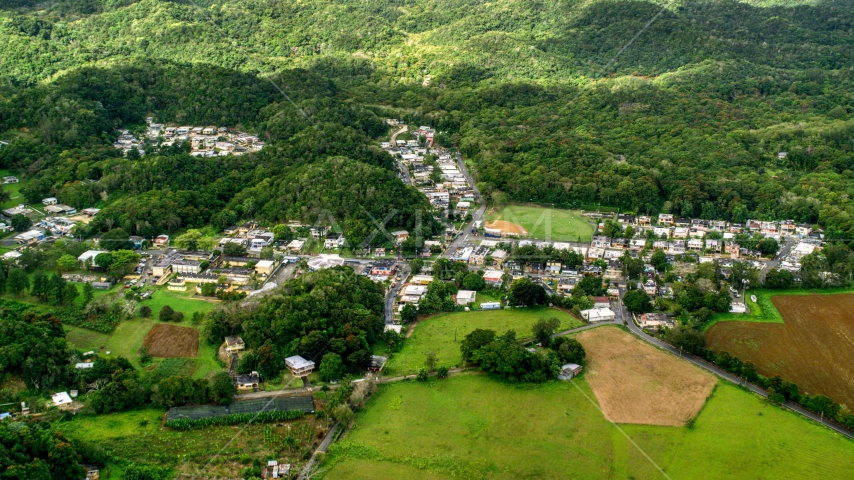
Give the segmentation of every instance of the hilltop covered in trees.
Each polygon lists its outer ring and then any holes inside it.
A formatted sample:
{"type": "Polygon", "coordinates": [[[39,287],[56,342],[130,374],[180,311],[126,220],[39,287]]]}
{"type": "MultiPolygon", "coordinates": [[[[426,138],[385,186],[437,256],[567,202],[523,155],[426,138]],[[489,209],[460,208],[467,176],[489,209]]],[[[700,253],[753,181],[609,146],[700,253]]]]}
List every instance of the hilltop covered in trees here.
{"type": "Polygon", "coordinates": [[[254,0],[209,4],[143,1],[108,2],[87,0],[49,6],[21,1],[0,12],[1,71],[0,136],[11,144],[0,151],[0,164],[35,176],[23,191],[29,201],[51,194],[76,207],[106,202],[103,218],[94,227],[102,231],[115,225],[144,236],[208,222],[221,226],[242,218],[315,220],[328,205],[346,226],[348,238],[359,239],[379,210],[398,210],[392,226],[411,227],[418,196],[395,179],[391,160],[369,141],[387,132],[380,117],[395,116],[444,131],[437,140],[458,145],[473,161],[482,192],[492,201],[532,201],[567,206],[609,205],[644,213],[665,212],[740,222],[749,217],[785,219],[824,225],[830,238],[850,238],[854,231],[851,196],[854,69],[854,10],[850,0],[835,0],[815,6],[798,2],[679,2],[662,8],[653,2],[478,2],[466,0],[414,0],[381,4],[344,1],[285,4],[254,0]],[[148,113],[163,121],[236,125],[271,143],[261,153],[238,158],[191,159],[179,150],[154,153],[130,164],[108,145],[115,128],[140,124],[148,113]],[[641,32],[637,40],[623,50],[631,36],[641,32]]]}

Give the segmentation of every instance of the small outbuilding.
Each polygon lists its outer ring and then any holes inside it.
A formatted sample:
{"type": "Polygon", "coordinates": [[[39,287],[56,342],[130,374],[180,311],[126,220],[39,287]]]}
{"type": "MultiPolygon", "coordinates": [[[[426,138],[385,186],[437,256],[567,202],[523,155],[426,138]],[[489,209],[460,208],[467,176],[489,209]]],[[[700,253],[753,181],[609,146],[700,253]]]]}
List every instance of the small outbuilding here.
{"type": "Polygon", "coordinates": [[[582,368],[579,364],[569,363],[561,366],[561,371],[558,375],[557,378],[561,380],[570,380],[581,372],[582,368]]]}

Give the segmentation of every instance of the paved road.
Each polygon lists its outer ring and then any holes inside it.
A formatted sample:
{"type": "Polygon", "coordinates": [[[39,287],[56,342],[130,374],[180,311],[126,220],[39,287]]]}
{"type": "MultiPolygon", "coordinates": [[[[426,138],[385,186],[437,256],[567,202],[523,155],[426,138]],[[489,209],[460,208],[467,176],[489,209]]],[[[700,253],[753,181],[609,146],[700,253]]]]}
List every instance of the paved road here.
{"type": "Polygon", "coordinates": [[[335,422],[330,429],[307,463],[300,472],[298,479],[301,480],[308,480],[311,476],[312,471],[316,462],[316,457],[318,453],[325,453],[332,441],[339,426],[339,422],[335,422]]]}
{"type": "MultiPolygon", "coordinates": [[[[409,185],[414,185],[410,177],[408,170],[404,164],[395,156],[395,161],[400,171],[404,181],[409,185]]],[[[401,134],[407,131],[409,125],[402,125],[400,129],[392,134],[390,138],[390,144],[396,149],[396,137],[401,134]]]]}
{"type": "Polygon", "coordinates": [[[760,279],[764,284],[765,277],[770,269],[777,268],[781,262],[783,258],[787,256],[791,251],[793,247],[797,244],[797,241],[789,237],[783,237],[780,250],[776,256],[771,260],[766,262],[760,273],[760,279]]]}
{"type": "Polygon", "coordinates": [[[401,267],[399,273],[400,280],[396,280],[396,287],[390,288],[385,300],[385,314],[384,316],[386,324],[393,324],[394,305],[396,297],[397,297],[402,287],[409,275],[411,270],[409,264],[406,262],[400,262],[401,267]]]}
{"type": "Polygon", "coordinates": [[[462,231],[455,239],[451,241],[443,256],[448,258],[452,257],[455,251],[469,241],[468,237],[475,222],[483,220],[486,206],[484,201],[476,184],[471,176],[459,151],[455,151],[454,154],[456,157],[458,166],[460,171],[471,186],[474,192],[476,200],[481,204],[476,211],[472,212],[472,220],[464,226],[462,231]]]}

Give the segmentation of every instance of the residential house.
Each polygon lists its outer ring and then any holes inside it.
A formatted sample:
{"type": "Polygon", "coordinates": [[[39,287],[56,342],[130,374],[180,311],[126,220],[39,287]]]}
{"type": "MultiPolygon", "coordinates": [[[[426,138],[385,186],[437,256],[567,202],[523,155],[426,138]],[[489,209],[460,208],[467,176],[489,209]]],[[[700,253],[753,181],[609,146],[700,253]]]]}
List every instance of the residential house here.
{"type": "Polygon", "coordinates": [[[727,222],[722,220],[712,220],[710,221],[709,222],[709,230],[717,231],[721,232],[725,231],[727,226],[727,222]]]}
{"type": "Polygon", "coordinates": [[[752,231],[757,231],[761,230],[762,226],[762,222],[758,220],[753,219],[749,219],[746,224],[747,229],[751,230],[752,231]]]}
{"type": "Polygon", "coordinates": [[[395,266],[395,262],[392,260],[379,260],[374,263],[371,268],[371,275],[385,276],[389,276],[393,275],[395,266]]]}
{"type": "Polygon", "coordinates": [[[644,239],[632,239],[629,244],[629,249],[636,251],[642,250],[644,249],[646,244],[646,240],[644,239]]]}
{"type": "Polygon", "coordinates": [[[26,245],[30,245],[38,243],[45,239],[45,234],[43,231],[35,230],[31,230],[19,234],[14,237],[15,241],[19,244],[26,245]]]}
{"type": "Polygon", "coordinates": [[[397,231],[391,232],[391,235],[394,236],[397,243],[401,243],[408,239],[409,235],[409,232],[404,230],[401,230],[397,231]]]}
{"type": "Polygon", "coordinates": [[[55,197],[47,197],[49,198],[44,198],[42,201],[43,205],[47,206],[50,205],[55,205],[59,202],[58,201],[55,197]]]}
{"type": "Polygon", "coordinates": [[[546,262],[546,273],[556,275],[560,274],[561,269],[562,265],[561,261],[557,260],[550,260],[546,262]]]}
{"type": "Polygon", "coordinates": [[[674,221],[674,217],[673,214],[660,214],[658,218],[658,224],[661,225],[673,225],[674,221]]]}
{"type": "Polygon", "coordinates": [[[168,244],[169,240],[169,236],[164,234],[165,235],[160,235],[155,238],[153,242],[155,246],[164,246],[168,244]]]}
{"type": "Polygon", "coordinates": [[[808,224],[801,224],[796,227],[795,231],[796,235],[803,236],[808,236],[812,233],[812,229],[810,225],[808,224]]]}
{"type": "Polygon", "coordinates": [[[618,222],[622,224],[628,225],[632,225],[636,224],[637,221],[635,216],[627,214],[618,214],[617,219],[618,222]]]}
{"type": "Polygon", "coordinates": [[[409,283],[415,285],[427,285],[433,281],[433,276],[427,275],[419,274],[421,275],[416,275],[411,278],[409,283]]]}
{"type": "Polygon", "coordinates": [[[489,254],[489,248],[481,246],[473,250],[470,255],[467,263],[473,265],[483,265],[485,261],[485,257],[489,254]]]}
{"type": "Polygon", "coordinates": [[[612,321],[615,320],[615,313],[609,308],[591,308],[593,309],[583,310],[580,313],[582,317],[589,322],[592,323],[608,321],[612,321]]]}
{"type": "Polygon", "coordinates": [[[646,294],[651,296],[655,296],[657,292],[657,286],[654,280],[648,279],[645,283],[639,284],[639,288],[642,288],[646,294]]]}
{"type": "Polygon", "coordinates": [[[593,298],[593,307],[596,308],[609,308],[610,306],[610,302],[607,296],[596,296],[594,297],[593,298]]]}
{"type": "Polygon", "coordinates": [[[498,270],[488,270],[484,272],[483,278],[487,286],[499,287],[503,282],[503,272],[498,270]]]}
{"type": "Polygon", "coordinates": [[[525,265],[525,273],[537,274],[541,274],[545,273],[545,265],[541,262],[531,262],[525,265]]]}
{"type": "Polygon", "coordinates": [[[642,227],[648,227],[652,225],[650,216],[638,216],[637,221],[638,225],[642,227]]]}
{"type": "Polygon", "coordinates": [[[68,392],[59,392],[51,395],[51,402],[49,406],[57,407],[61,410],[69,410],[72,408],[73,402],[68,392]]]}
{"type": "Polygon", "coordinates": [[[471,304],[475,302],[476,298],[476,292],[471,290],[459,290],[456,295],[456,303],[463,306],[471,304]]]}
{"type": "Polygon", "coordinates": [[[689,228],[685,227],[677,227],[675,228],[674,228],[672,237],[675,239],[684,239],[688,237],[689,232],[689,228]]]}
{"type": "Polygon", "coordinates": [[[298,355],[285,358],[286,367],[290,370],[292,375],[296,377],[302,377],[306,376],[313,371],[315,365],[313,361],[307,360],[298,355]]]}
{"type": "Polygon", "coordinates": [[[674,324],[665,313],[645,313],[641,315],[639,323],[641,328],[648,328],[656,330],[663,326],[669,327],[673,327],[674,324]]]}
{"type": "Polygon", "coordinates": [[[686,241],[686,247],[688,250],[701,251],[704,249],[704,243],[702,239],[692,238],[686,241]]]}
{"type": "Polygon", "coordinates": [[[271,260],[259,260],[255,265],[255,273],[265,276],[271,274],[274,268],[275,262],[271,260]]]}
{"type": "Polygon", "coordinates": [[[376,373],[381,371],[387,361],[388,358],[384,356],[372,355],[367,367],[367,371],[376,373]]]}
{"type": "Polygon", "coordinates": [[[324,247],[328,249],[341,248],[344,244],[345,237],[342,233],[334,232],[329,231],[326,235],[324,243],[324,247]]]}
{"type": "Polygon", "coordinates": [[[674,222],[674,226],[679,227],[690,227],[691,223],[689,219],[685,218],[675,218],[673,224],[674,222]]]}
{"type": "Polygon", "coordinates": [[[686,249],[686,244],[685,240],[673,240],[670,244],[669,248],[667,253],[675,255],[677,254],[681,254],[685,253],[686,249]]]}
{"type": "Polygon", "coordinates": [[[3,183],[5,184],[9,184],[18,183],[19,181],[17,177],[15,176],[3,176],[3,183]]]}
{"type": "Polygon", "coordinates": [[[557,377],[558,379],[563,380],[570,380],[574,377],[581,373],[582,369],[580,365],[572,363],[568,363],[563,365],[560,372],[557,377]]]}
{"type": "Polygon", "coordinates": [[[260,377],[257,371],[253,371],[248,374],[241,374],[237,375],[235,381],[237,390],[254,390],[258,388],[260,381],[260,377]]]}
{"type": "Polygon", "coordinates": [[[496,249],[498,250],[493,251],[491,255],[494,266],[500,267],[507,259],[509,255],[505,250],[501,249],[496,249]]]}
{"type": "Polygon", "coordinates": [[[709,239],[707,240],[706,241],[706,249],[715,253],[720,253],[722,248],[722,244],[721,240],[713,239],[709,239]]]}
{"type": "Polygon", "coordinates": [[[305,245],[305,240],[301,240],[295,239],[288,243],[286,250],[293,253],[300,253],[305,245]]]}
{"type": "Polygon", "coordinates": [[[784,220],[780,222],[780,233],[784,235],[792,235],[795,233],[796,227],[794,220],[784,220]]]}
{"type": "Polygon", "coordinates": [[[764,221],[760,223],[761,227],[761,232],[767,234],[774,234],[778,233],[778,227],[776,222],[770,222],[764,221]]]}
{"type": "Polygon", "coordinates": [[[241,336],[236,335],[234,336],[228,336],[224,338],[225,344],[225,349],[227,354],[230,355],[238,353],[245,349],[245,345],[244,341],[241,336]]]}
{"type": "Polygon", "coordinates": [[[730,254],[734,258],[739,258],[740,254],[741,247],[737,243],[733,242],[729,242],[725,244],[725,253],[730,254]]]}
{"type": "Polygon", "coordinates": [[[671,232],[670,228],[656,227],[653,230],[654,234],[659,238],[669,238],[671,233],[671,232]]]}

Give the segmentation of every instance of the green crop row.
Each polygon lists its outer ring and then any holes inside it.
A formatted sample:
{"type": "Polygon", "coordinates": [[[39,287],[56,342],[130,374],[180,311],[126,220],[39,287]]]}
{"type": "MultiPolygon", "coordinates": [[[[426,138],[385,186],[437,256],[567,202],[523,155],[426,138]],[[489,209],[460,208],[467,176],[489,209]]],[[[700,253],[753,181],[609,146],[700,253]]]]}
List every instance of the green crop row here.
{"type": "Polygon", "coordinates": [[[213,426],[221,426],[238,424],[251,422],[256,423],[274,422],[277,421],[294,420],[302,417],[304,413],[298,410],[291,410],[287,411],[269,411],[258,413],[238,413],[194,419],[182,418],[178,419],[168,420],[165,425],[170,428],[182,431],[213,426]]]}

